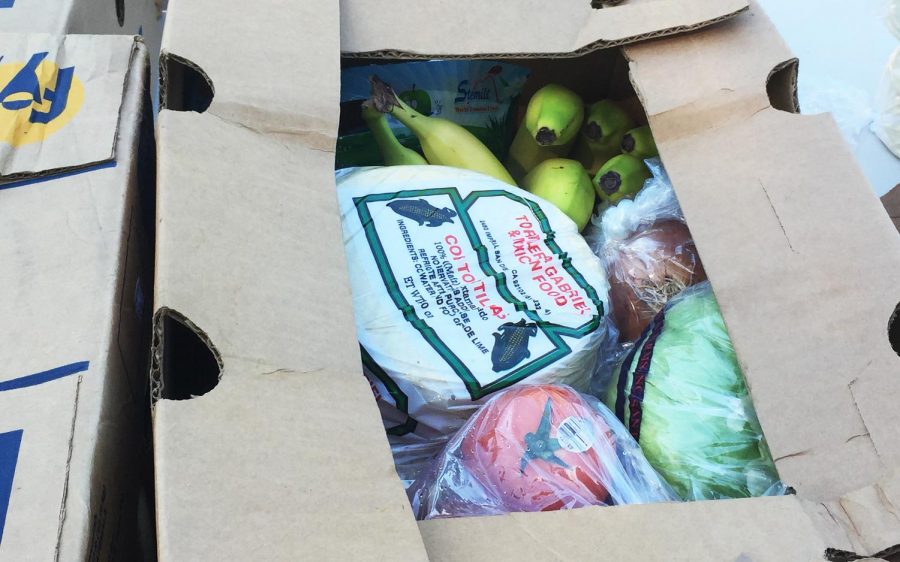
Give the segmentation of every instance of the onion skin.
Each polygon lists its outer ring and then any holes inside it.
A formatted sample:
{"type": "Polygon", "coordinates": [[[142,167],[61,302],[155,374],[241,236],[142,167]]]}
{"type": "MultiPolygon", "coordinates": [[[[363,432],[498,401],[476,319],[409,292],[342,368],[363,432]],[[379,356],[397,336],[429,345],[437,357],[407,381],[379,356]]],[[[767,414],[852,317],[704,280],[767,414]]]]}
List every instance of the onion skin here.
{"type": "Polygon", "coordinates": [[[610,303],[614,320],[619,330],[621,342],[635,341],[653,318],[665,305],[667,301],[686,287],[705,281],[707,277],[688,228],[683,222],[676,220],[663,220],[652,224],[609,249],[607,254],[608,274],[610,286],[610,303]]]}

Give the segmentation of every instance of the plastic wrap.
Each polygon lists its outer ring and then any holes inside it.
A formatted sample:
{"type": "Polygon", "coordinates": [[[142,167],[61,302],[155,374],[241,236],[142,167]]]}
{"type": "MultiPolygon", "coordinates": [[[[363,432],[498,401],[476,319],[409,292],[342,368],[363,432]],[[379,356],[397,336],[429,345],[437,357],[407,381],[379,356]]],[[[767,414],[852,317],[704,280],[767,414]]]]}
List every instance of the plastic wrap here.
{"type": "Polygon", "coordinates": [[[876,97],[876,116],[873,125],[873,129],[877,136],[894,155],[900,158],[900,47],[893,52],[887,64],[876,97]]]}
{"type": "Polygon", "coordinates": [[[885,24],[894,36],[898,39],[900,39],[900,0],[888,0],[887,5],[887,9],[885,15],[885,24]]]}
{"type": "Polygon", "coordinates": [[[546,511],[596,505],[615,505],[669,501],[677,499],[670,488],[648,464],[640,449],[621,424],[603,404],[566,386],[544,385],[521,385],[498,394],[485,404],[451,440],[427,473],[409,489],[414,511],[420,519],[499,514],[526,511],[546,511]]]}
{"type": "Polygon", "coordinates": [[[338,172],[337,183],[358,336],[363,353],[364,371],[372,386],[403,478],[415,477],[415,465],[432,452],[494,393],[518,383],[563,383],[585,392],[606,330],[607,280],[601,263],[580,236],[574,223],[553,205],[522,190],[479,173],[441,166],[396,166],[385,168],[348,169],[338,172]]]}
{"type": "Polygon", "coordinates": [[[607,393],[605,402],[627,426],[650,462],[684,500],[749,497],[776,493],[781,485],[716,301],[708,282],[688,289],[671,301],[649,326],[625,360],[607,393]]]}
{"type": "Polygon", "coordinates": [[[622,342],[634,341],[669,300],[687,287],[705,280],[706,275],[666,172],[656,158],[646,162],[654,175],[632,201],[624,201],[604,212],[600,221],[599,233],[592,238],[594,249],[604,262],[609,279],[611,313],[622,342]]]}
{"type": "Polygon", "coordinates": [[[815,76],[801,81],[799,88],[799,103],[804,114],[830,113],[838,126],[846,142],[854,151],[858,147],[861,136],[872,123],[875,116],[873,109],[873,100],[870,92],[860,88],[848,81],[843,81],[828,77],[815,76]]]}
{"type": "Polygon", "coordinates": [[[653,177],[645,181],[644,186],[633,199],[623,199],[614,206],[608,208],[602,214],[593,216],[591,220],[593,227],[585,236],[595,253],[600,254],[605,244],[625,239],[635,232],[658,220],[671,219],[684,221],[684,217],[666,170],[658,158],[644,160],[653,177]]]}

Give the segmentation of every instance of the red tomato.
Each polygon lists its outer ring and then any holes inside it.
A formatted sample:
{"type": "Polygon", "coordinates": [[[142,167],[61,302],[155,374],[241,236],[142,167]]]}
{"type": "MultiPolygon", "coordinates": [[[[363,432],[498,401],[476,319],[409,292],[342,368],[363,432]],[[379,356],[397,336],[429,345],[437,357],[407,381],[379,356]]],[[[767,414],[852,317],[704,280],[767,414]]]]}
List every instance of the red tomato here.
{"type": "Polygon", "coordinates": [[[476,413],[469,428],[460,445],[462,464],[498,501],[505,511],[544,511],[612,503],[604,483],[610,481],[601,459],[616,460],[612,431],[596,411],[576,392],[566,387],[547,385],[522,385],[510,389],[497,396],[476,413]]]}

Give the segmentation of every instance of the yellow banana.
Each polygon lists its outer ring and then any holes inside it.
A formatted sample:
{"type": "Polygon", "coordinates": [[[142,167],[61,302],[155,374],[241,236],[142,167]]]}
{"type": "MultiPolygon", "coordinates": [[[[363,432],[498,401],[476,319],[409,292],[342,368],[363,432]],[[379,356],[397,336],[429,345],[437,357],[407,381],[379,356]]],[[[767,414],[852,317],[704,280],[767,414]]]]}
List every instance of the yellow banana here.
{"type": "Polygon", "coordinates": [[[382,155],[385,165],[389,166],[398,165],[423,165],[428,163],[424,157],[414,150],[402,145],[396,138],[387,121],[386,115],[378,111],[368,103],[363,103],[362,117],[371,131],[374,139],[382,155]]]}
{"type": "Polygon", "coordinates": [[[529,101],[523,121],[520,125],[510,147],[506,165],[514,177],[520,179],[539,163],[550,158],[564,157],[568,155],[576,138],[584,116],[584,107],[581,98],[569,89],[556,84],[548,84],[535,92],[529,101]]]}
{"type": "Polygon", "coordinates": [[[614,204],[625,198],[630,198],[642,188],[645,181],[651,177],[651,173],[642,161],[630,155],[622,154],[611,159],[600,169],[594,179],[594,183],[597,194],[603,201],[614,204]]]}
{"type": "Polygon", "coordinates": [[[622,153],[629,154],[642,160],[658,156],[658,150],[649,126],[642,126],[630,130],[622,137],[621,146],[622,153]]]}
{"type": "Polygon", "coordinates": [[[629,115],[617,104],[609,100],[601,100],[589,106],[584,126],[579,135],[575,150],[575,156],[590,174],[595,174],[611,158],[619,154],[622,139],[628,130],[633,128],[635,124],[629,115]]]}
{"type": "Polygon", "coordinates": [[[545,160],[532,169],[525,177],[522,183],[522,187],[533,194],[547,200],[555,205],[577,224],[579,231],[587,225],[592,214],[595,200],[595,190],[590,177],[579,162],[571,159],[554,158],[545,160]]]}
{"type": "Polygon", "coordinates": [[[430,164],[451,166],[480,172],[512,185],[516,185],[514,180],[500,162],[486,146],[470,132],[461,126],[445,119],[426,116],[416,111],[397,96],[391,87],[376,76],[372,76],[370,80],[372,85],[371,105],[377,110],[383,113],[389,113],[413,132],[419,139],[426,159],[430,164]]]}

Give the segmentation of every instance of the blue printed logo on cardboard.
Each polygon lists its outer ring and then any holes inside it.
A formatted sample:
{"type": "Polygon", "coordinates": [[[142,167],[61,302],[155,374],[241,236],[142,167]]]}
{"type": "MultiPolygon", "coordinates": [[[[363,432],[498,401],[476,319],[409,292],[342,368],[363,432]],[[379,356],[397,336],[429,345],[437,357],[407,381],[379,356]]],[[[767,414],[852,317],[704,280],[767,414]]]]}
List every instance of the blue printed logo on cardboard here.
{"type": "Polygon", "coordinates": [[[22,429],[5,433],[0,433],[0,544],[2,544],[3,534],[4,527],[12,490],[12,486],[23,432],[22,429]]]}
{"type": "Polygon", "coordinates": [[[61,68],[50,59],[47,52],[36,52],[26,61],[8,61],[0,55],[0,142],[16,146],[40,142],[61,129],[79,112],[84,100],[84,87],[76,75],[74,66],[61,68]]]}

